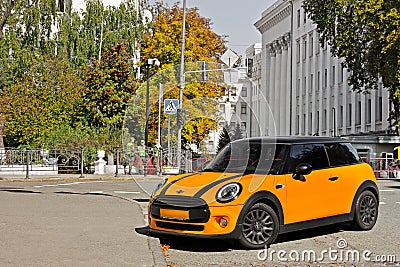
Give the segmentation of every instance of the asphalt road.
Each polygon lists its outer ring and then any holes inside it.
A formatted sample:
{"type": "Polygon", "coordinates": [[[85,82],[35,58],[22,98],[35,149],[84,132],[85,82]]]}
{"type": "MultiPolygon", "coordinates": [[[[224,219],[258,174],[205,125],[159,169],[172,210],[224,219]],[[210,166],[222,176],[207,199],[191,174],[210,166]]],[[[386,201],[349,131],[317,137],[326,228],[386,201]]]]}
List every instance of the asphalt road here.
{"type": "Polygon", "coordinates": [[[364,232],[353,231],[348,225],[337,225],[282,235],[268,250],[258,251],[246,251],[224,241],[210,242],[191,239],[183,240],[163,240],[167,257],[164,258],[158,245],[158,239],[144,237],[136,234],[133,228],[145,225],[145,215],[148,195],[160,180],[159,178],[140,178],[135,181],[107,181],[19,183],[0,182],[0,237],[0,261],[2,266],[190,266],[387,266],[399,266],[400,252],[400,180],[379,180],[381,198],[379,218],[376,226],[372,231],[364,232]],[[364,257],[377,261],[365,262],[364,257]]]}
{"type": "Polygon", "coordinates": [[[165,260],[160,250],[158,240],[136,234],[134,229],[145,224],[142,208],[139,204],[131,199],[147,199],[147,195],[143,193],[134,181],[95,181],[75,182],[41,183],[30,182],[24,183],[14,183],[4,182],[0,183],[0,234],[1,238],[0,247],[0,266],[165,266],[165,260]]]}

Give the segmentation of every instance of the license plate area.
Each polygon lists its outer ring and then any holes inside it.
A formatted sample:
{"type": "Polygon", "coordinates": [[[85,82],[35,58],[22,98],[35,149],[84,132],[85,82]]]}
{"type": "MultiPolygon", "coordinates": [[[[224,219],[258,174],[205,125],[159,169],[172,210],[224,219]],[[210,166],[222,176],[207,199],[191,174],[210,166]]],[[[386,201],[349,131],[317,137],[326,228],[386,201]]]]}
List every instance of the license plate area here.
{"type": "Polygon", "coordinates": [[[165,219],[184,220],[189,220],[189,211],[185,210],[178,210],[164,209],[160,209],[160,217],[165,219]]]}

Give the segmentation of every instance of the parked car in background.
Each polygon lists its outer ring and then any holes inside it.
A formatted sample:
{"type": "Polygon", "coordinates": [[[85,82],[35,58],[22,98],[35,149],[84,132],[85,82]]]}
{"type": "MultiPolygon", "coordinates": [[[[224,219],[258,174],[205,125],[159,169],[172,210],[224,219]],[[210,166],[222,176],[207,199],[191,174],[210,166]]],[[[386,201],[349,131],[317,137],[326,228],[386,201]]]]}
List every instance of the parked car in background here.
{"type": "Polygon", "coordinates": [[[226,146],[201,172],[178,175],[167,179],[157,186],[150,200],[148,209],[149,226],[135,229],[140,233],[158,237],[175,236],[235,239],[242,246],[252,249],[264,248],[274,242],[278,234],[324,225],[350,221],[358,230],[371,230],[375,224],[378,216],[379,195],[375,177],[371,167],[361,161],[355,149],[346,140],[335,138],[313,137],[279,137],[275,138],[252,138],[235,141],[226,146]]]}

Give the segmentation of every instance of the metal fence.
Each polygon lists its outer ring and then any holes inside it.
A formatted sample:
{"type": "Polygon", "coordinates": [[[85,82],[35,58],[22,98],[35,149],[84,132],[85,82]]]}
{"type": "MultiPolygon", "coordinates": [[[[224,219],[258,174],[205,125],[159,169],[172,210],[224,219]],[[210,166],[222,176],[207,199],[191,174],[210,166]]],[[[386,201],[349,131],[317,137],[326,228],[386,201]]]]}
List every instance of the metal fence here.
{"type": "Polygon", "coordinates": [[[399,165],[397,161],[391,158],[364,158],[365,162],[369,163],[372,168],[374,171],[376,178],[400,178],[400,170],[399,165]]]}
{"type": "MultiPolygon", "coordinates": [[[[146,148],[144,153],[140,153],[136,151],[130,153],[125,150],[119,151],[117,148],[115,164],[118,166],[123,166],[123,174],[139,174],[148,175],[175,174],[183,172],[193,172],[192,163],[192,151],[182,150],[181,159],[181,170],[178,170],[178,155],[176,149],[164,150],[160,150],[158,151],[152,148],[146,148]]],[[[118,168],[116,170],[116,176],[119,173],[118,168]]]]}
{"type": "MultiPolygon", "coordinates": [[[[9,175],[25,173],[27,179],[31,175],[43,175],[69,173],[74,173],[81,174],[82,178],[84,173],[94,173],[96,165],[99,159],[96,155],[84,153],[84,148],[76,149],[52,148],[54,149],[28,149],[6,148],[0,148],[0,174],[9,174],[9,175]]],[[[191,151],[183,150],[181,156],[181,171],[178,170],[178,157],[176,149],[164,150],[157,151],[152,148],[146,148],[145,154],[140,154],[136,151],[131,154],[124,150],[117,148],[113,152],[106,155],[104,160],[114,166],[115,176],[119,173],[132,174],[160,174],[176,174],[182,172],[189,172],[193,171],[192,162],[192,155],[191,151]]]]}
{"type": "Polygon", "coordinates": [[[83,149],[78,149],[76,150],[56,148],[52,149],[28,149],[6,148],[0,148],[0,173],[5,174],[14,174],[24,172],[26,173],[26,178],[29,178],[29,174],[37,174],[50,173],[54,174],[63,173],[83,173],[83,163],[82,159],[83,155],[83,149]]]}

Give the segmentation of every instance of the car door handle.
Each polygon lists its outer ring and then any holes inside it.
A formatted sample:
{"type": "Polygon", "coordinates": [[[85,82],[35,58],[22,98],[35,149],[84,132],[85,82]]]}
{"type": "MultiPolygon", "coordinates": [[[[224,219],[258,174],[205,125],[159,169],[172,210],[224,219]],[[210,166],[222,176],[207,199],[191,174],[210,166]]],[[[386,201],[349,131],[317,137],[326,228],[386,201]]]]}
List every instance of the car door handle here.
{"type": "Polygon", "coordinates": [[[285,185],[283,184],[277,184],[276,187],[276,189],[280,189],[284,188],[285,185]]]}
{"type": "Polygon", "coordinates": [[[339,179],[339,177],[335,176],[334,177],[330,177],[329,180],[331,181],[335,181],[339,179]]]}

